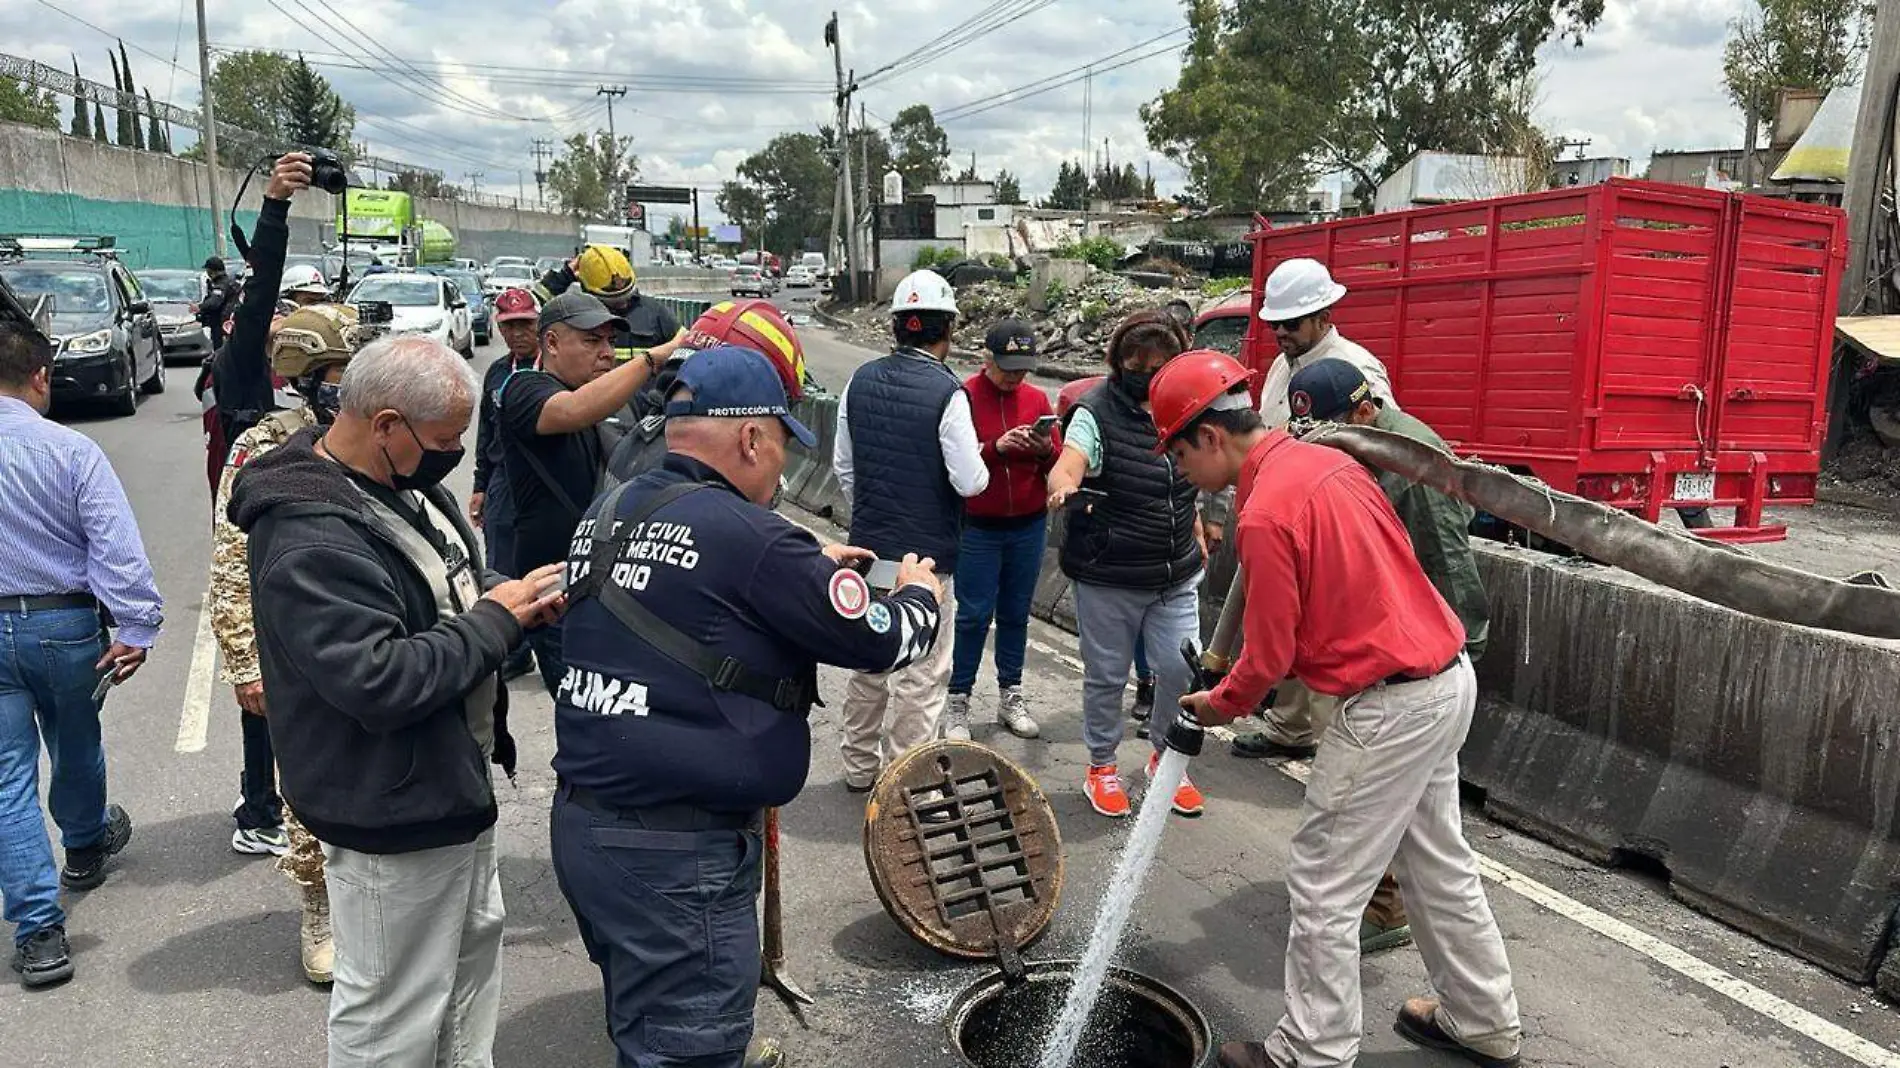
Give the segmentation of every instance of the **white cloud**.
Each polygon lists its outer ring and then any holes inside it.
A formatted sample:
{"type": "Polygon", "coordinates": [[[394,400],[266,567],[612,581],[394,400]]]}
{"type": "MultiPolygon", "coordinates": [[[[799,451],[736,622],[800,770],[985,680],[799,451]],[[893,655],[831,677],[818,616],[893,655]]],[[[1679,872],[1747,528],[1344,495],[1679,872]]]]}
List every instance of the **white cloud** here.
{"type": "MultiPolygon", "coordinates": [[[[384,47],[439,75],[453,108],[409,73],[376,74],[339,65],[364,62],[323,56],[323,72],[359,110],[358,136],[380,155],[433,166],[455,180],[482,170],[484,191],[513,193],[519,173],[532,194],[531,142],[605,125],[598,85],[625,82],[630,91],[614,105],[617,130],[633,136],[649,180],[714,186],[773,134],[831,121],[832,61],[821,34],[831,7],[792,0],[566,0],[529,4],[474,0],[371,4],[324,0],[384,47]],[[508,122],[493,112],[545,120],[508,122]],[[746,93],[736,78],[771,91],[746,93]]],[[[1589,152],[1644,158],[1654,147],[1708,147],[1739,142],[1738,120],[1720,90],[1720,49],[1727,22],[1753,0],[1610,0],[1603,21],[1581,49],[1551,46],[1545,52],[1542,118],[1553,131],[1593,138],[1589,152]]],[[[860,94],[872,114],[887,120],[910,103],[923,102],[940,111],[1089,62],[1181,24],[1182,8],[1172,0],[1059,0],[969,45],[899,69],[860,94]]],[[[1150,166],[1163,190],[1180,188],[1181,170],[1147,149],[1136,108],[1175,81],[1178,60],[1173,53],[1095,77],[1086,138],[1081,82],[947,124],[958,169],[974,151],[983,174],[1007,166],[1034,196],[1047,189],[1061,161],[1101,151],[1104,137],[1115,160],[1150,166]]],[[[126,36],[139,83],[185,107],[196,101],[196,60],[189,6],[170,0],[58,0],[58,9],[126,36]],[[177,60],[178,72],[139,49],[177,60]]],[[[979,8],[927,0],[846,0],[838,4],[847,65],[863,75],[932,39],[979,8]]],[[[276,0],[295,21],[270,3],[212,4],[210,34],[214,44],[362,55],[370,50],[335,26],[336,18],[315,0],[276,0]]],[[[110,81],[103,55],[110,39],[31,0],[0,5],[0,48],[65,68],[76,51],[88,78],[110,81]]]]}

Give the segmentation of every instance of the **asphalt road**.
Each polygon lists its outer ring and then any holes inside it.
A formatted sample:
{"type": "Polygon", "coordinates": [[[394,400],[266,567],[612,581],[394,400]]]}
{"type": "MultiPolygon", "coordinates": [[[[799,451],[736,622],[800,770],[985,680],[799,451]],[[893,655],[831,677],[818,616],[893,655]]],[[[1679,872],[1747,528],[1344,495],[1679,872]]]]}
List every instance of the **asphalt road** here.
{"type": "MultiPolygon", "coordinates": [[[[283,1068],[322,1064],[326,994],[304,982],[297,965],[295,896],[266,861],[235,855],[227,848],[239,758],[236,706],[216,680],[202,612],[208,551],[208,502],[190,369],[172,368],[169,390],[128,419],[65,417],[104,445],[128,489],[167,602],[167,625],[148,667],[110,698],[105,713],[112,796],[133,814],[137,834],[101,889],[68,898],[78,975],[66,986],[34,993],[0,984],[0,1064],[15,1068],[283,1068]]],[[[1488,862],[1487,890],[1509,944],[1527,1031],[1525,1064],[1628,1068],[1843,1068],[1900,1065],[1900,1018],[1891,1005],[1681,907],[1658,881],[1582,862],[1472,816],[1466,830],[1488,862]]],[[[768,993],[761,998],[760,1026],[782,1035],[798,1065],[880,1068],[954,1064],[942,1019],[952,997],[985,969],[952,963],[910,941],[882,911],[862,866],[860,802],[844,793],[836,750],[840,674],[827,670],[821,689],[835,704],[813,714],[815,762],[806,793],[784,813],[789,970],[818,1000],[803,1031],[768,993]]],[[[1193,770],[1212,798],[1205,818],[1172,822],[1121,959],[1179,987],[1201,1007],[1222,1039],[1262,1036],[1278,1019],[1287,913],[1282,864],[1301,798],[1298,771],[1234,759],[1214,745],[1193,770]]],[[[495,1060],[505,1068],[606,1068],[614,1060],[601,1032],[598,985],[548,867],[546,818],[552,786],[550,704],[531,678],[515,683],[513,723],[523,748],[519,783],[500,785],[502,873],[508,909],[504,1011],[495,1060]]],[[[1061,822],[1067,874],[1060,915],[1032,959],[1078,955],[1125,828],[1091,815],[1082,800],[1077,661],[1072,637],[1035,625],[1027,685],[1045,732],[1028,743],[979,725],[977,735],[1039,776],[1061,822]]],[[[1455,1062],[1413,1049],[1390,1033],[1390,1019],[1402,1000],[1428,988],[1418,953],[1408,947],[1365,961],[1366,1068],[1447,1068],[1455,1062]]],[[[828,383],[867,356],[810,327],[803,332],[815,368],[828,383]]],[[[993,713],[989,681],[978,688],[977,715],[993,713]]],[[[1130,735],[1122,756],[1133,767],[1146,747],[1130,735]]]]}

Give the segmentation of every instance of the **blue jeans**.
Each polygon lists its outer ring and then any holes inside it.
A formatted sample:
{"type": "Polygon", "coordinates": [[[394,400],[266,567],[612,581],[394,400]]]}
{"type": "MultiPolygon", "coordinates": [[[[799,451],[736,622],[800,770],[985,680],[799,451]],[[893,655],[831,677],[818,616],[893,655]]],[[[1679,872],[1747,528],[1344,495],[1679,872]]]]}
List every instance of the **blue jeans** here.
{"type": "Polygon", "coordinates": [[[658,830],[635,818],[603,815],[573,802],[564,789],[556,794],[551,817],[551,854],[559,888],[572,909],[589,958],[600,968],[607,1029],[617,1051],[617,1068],[740,1068],[753,1029],[762,958],[756,904],[761,885],[763,843],[757,830],[658,830]]]}
{"type": "Polygon", "coordinates": [[[1145,639],[1137,638],[1133,653],[1135,676],[1137,681],[1150,680],[1155,676],[1147,660],[1145,644],[1145,639]]]}
{"type": "Polygon", "coordinates": [[[0,611],[0,889],[6,920],[16,925],[15,942],[66,920],[58,901],[58,878],[38,795],[39,746],[43,739],[52,765],[48,804],[67,852],[97,844],[105,833],[106,773],[101,737],[100,706],[91,697],[99,678],[94,666],[105,651],[105,638],[96,611],[74,608],[25,613],[0,611]]]}
{"type": "Polygon", "coordinates": [[[973,689],[993,617],[995,625],[995,660],[999,687],[1017,686],[1022,680],[1031,603],[1036,588],[1045,544],[1046,517],[1040,514],[1019,528],[996,529],[966,525],[962,534],[957,571],[957,611],[952,671],[948,692],[967,695],[973,689]]]}

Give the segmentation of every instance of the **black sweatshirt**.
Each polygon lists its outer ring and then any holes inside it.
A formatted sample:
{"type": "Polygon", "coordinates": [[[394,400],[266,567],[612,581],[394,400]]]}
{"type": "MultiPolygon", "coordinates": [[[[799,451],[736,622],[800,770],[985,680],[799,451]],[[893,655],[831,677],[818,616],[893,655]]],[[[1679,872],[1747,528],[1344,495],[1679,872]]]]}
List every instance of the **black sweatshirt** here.
{"type": "Polygon", "coordinates": [[[288,213],[291,201],[265,197],[251,240],[250,269],[230,335],[213,362],[213,377],[219,410],[226,424],[228,444],[276,407],[269,351],[269,328],[279,297],[289,237],[288,213]]]}

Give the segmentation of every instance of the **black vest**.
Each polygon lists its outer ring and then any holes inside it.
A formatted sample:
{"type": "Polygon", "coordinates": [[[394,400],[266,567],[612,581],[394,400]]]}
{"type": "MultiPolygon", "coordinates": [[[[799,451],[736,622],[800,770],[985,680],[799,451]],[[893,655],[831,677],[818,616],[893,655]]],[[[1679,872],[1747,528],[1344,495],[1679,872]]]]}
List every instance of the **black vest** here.
{"type": "Polygon", "coordinates": [[[1151,417],[1107,381],[1083,396],[1077,406],[1088,410],[1096,421],[1102,436],[1102,473],[1084,480],[1083,487],[1104,491],[1107,498],[1087,511],[1070,509],[1060,559],[1061,571],[1072,579],[1106,587],[1160,591],[1190,578],[1203,568],[1203,558],[1194,535],[1196,489],[1176,468],[1171,458],[1154,452],[1158,439],[1151,417]]]}
{"type": "Polygon", "coordinates": [[[947,576],[955,571],[964,509],[962,499],[950,482],[938,435],[942,414],[962,384],[942,362],[911,349],[900,350],[861,366],[851,379],[845,401],[853,464],[851,543],[875,551],[880,558],[898,560],[907,552],[934,558],[936,574],[947,576]]]}

